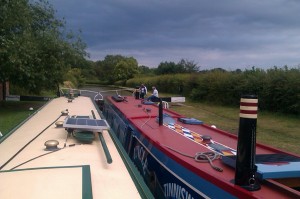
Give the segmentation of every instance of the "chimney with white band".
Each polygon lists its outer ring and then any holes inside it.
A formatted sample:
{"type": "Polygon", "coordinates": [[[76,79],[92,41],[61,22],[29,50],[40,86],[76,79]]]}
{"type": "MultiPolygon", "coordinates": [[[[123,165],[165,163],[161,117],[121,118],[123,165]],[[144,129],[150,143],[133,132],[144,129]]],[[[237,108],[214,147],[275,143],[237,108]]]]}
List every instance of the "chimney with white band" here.
{"type": "Polygon", "coordinates": [[[235,179],[235,184],[240,186],[248,190],[253,191],[260,189],[260,185],[256,177],[257,166],[255,165],[256,145],[256,129],[257,121],[258,101],[257,96],[253,95],[245,95],[241,97],[240,106],[240,117],[238,137],[237,152],[236,164],[235,179]]]}

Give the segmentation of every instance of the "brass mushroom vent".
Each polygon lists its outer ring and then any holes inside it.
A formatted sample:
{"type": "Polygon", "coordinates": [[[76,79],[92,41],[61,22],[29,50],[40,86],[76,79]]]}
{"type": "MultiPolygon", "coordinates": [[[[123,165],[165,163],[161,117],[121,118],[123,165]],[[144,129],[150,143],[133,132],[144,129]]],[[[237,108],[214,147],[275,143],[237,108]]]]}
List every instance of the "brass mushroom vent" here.
{"type": "Polygon", "coordinates": [[[57,140],[49,140],[44,143],[44,144],[46,147],[46,149],[44,150],[48,151],[52,151],[59,150],[59,148],[57,147],[59,143],[57,140]]]}
{"type": "Polygon", "coordinates": [[[55,123],[56,127],[63,127],[63,123],[65,122],[62,121],[58,121],[55,123]]]}

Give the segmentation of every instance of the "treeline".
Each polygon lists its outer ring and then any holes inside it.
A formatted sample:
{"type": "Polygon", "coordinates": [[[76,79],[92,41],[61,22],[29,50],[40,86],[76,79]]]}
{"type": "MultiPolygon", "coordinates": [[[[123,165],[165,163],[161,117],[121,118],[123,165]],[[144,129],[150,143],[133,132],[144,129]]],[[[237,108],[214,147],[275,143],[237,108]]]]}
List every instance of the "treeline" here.
{"type": "MultiPolygon", "coordinates": [[[[55,90],[68,80],[69,86],[77,87],[88,81],[100,83],[124,85],[134,87],[142,83],[147,84],[149,91],[153,84],[161,91],[186,96],[193,100],[211,102],[224,105],[233,105],[238,106],[241,94],[257,94],[259,98],[259,107],[264,110],[300,114],[300,75],[299,69],[279,68],[275,67],[271,69],[265,70],[254,68],[244,71],[238,70],[230,72],[220,69],[205,71],[200,71],[200,67],[192,61],[182,59],[177,63],[164,61],[160,63],[157,68],[150,68],[146,66],[139,66],[136,58],[119,55],[107,55],[104,60],[94,61],[87,60],[86,45],[82,40],[79,33],[75,33],[66,28],[66,22],[62,19],[57,18],[55,10],[47,0],[32,1],[24,0],[1,1],[0,14],[0,83],[10,82],[10,87],[21,89],[14,94],[20,94],[25,91],[29,93],[38,94],[44,90],[55,90]]],[[[5,97],[5,87],[1,91],[5,97]]]]}
{"type": "Polygon", "coordinates": [[[138,77],[131,79],[126,82],[127,86],[133,87],[142,83],[148,86],[148,91],[154,84],[158,89],[160,91],[185,96],[193,100],[231,106],[239,106],[240,98],[242,94],[253,94],[258,95],[259,101],[259,108],[262,110],[266,110],[276,112],[296,114],[300,114],[300,69],[294,68],[290,69],[286,67],[281,68],[275,67],[265,70],[253,67],[252,69],[243,71],[239,70],[233,72],[229,72],[224,70],[214,70],[188,74],[165,75],[152,77],[138,77]]]}
{"type": "MultiPolygon", "coordinates": [[[[64,81],[72,79],[75,83],[79,84],[83,80],[82,76],[88,73],[91,63],[85,59],[88,55],[85,50],[86,46],[80,36],[80,32],[75,34],[73,31],[67,29],[65,21],[56,17],[56,12],[52,6],[47,0],[32,1],[24,0],[1,0],[0,14],[0,83],[10,82],[11,88],[11,93],[17,87],[18,93],[24,91],[29,93],[38,94],[43,90],[57,89],[64,81]]],[[[4,96],[6,92],[1,90],[4,96]]]]}
{"type": "Polygon", "coordinates": [[[91,74],[95,74],[95,77],[89,77],[90,80],[94,81],[94,79],[98,79],[103,84],[114,84],[116,81],[120,84],[125,84],[127,80],[128,80],[138,75],[149,76],[168,74],[191,73],[198,72],[200,67],[195,63],[191,61],[185,59],[181,59],[178,63],[172,62],[162,62],[155,68],[150,68],[144,65],[138,66],[138,61],[133,57],[128,57],[120,55],[107,55],[103,60],[99,60],[95,62],[93,68],[95,72],[91,71],[91,74]]]}

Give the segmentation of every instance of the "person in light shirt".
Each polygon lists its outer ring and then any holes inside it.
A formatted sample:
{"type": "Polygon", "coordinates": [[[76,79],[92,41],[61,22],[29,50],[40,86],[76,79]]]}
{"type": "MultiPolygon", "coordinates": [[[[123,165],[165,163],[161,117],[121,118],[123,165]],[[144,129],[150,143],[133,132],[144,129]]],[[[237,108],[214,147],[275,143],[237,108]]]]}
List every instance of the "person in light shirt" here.
{"type": "Polygon", "coordinates": [[[154,85],[152,88],[153,91],[151,96],[147,98],[148,101],[152,101],[160,96],[158,96],[158,91],[154,85]]]}

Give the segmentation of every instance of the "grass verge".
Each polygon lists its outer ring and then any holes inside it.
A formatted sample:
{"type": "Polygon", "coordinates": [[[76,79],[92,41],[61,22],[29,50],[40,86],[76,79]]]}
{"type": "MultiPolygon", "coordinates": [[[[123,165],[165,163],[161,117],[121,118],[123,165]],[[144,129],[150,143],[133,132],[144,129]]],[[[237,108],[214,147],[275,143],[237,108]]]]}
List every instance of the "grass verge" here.
{"type": "Polygon", "coordinates": [[[0,103],[0,130],[3,135],[7,134],[9,132],[16,126],[26,119],[33,112],[28,109],[32,107],[34,111],[38,109],[43,106],[46,102],[42,101],[9,101],[5,102],[3,101],[1,102],[0,103]]]}
{"type": "MultiPolygon", "coordinates": [[[[300,120],[299,116],[288,115],[278,114],[267,112],[258,112],[257,129],[257,142],[261,143],[290,152],[295,153],[300,155],[300,147],[299,143],[300,137],[300,120]]],[[[203,121],[209,125],[214,125],[218,128],[231,133],[237,135],[239,126],[239,108],[227,107],[214,105],[203,103],[195,103],[186,101],[183,105],[179,106],[171,106],[171,110],[178,112],[188,117],[196,118],[203,121]]]]}

